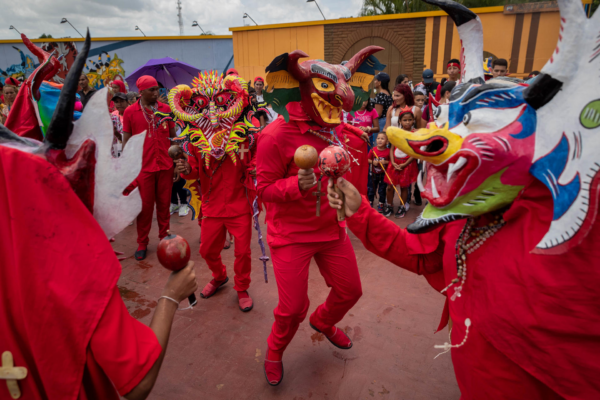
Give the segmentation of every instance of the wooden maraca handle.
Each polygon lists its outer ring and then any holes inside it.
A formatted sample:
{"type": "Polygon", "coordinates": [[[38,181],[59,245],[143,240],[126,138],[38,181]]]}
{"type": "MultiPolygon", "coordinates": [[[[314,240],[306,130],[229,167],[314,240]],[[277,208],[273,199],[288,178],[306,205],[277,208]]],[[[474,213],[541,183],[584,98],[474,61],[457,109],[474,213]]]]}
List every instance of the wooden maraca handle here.
{"type": "Polygon", "coordinates": [[[338,195],[340,200],[342,200],[342,207],[343,208],[335,210],[337,211],[337,220],[340,221],[344,221],[345,219],[345,196],[343,192],[339,189],[337,185],[334,185],[334,189],[335,191],[338,195]]]}

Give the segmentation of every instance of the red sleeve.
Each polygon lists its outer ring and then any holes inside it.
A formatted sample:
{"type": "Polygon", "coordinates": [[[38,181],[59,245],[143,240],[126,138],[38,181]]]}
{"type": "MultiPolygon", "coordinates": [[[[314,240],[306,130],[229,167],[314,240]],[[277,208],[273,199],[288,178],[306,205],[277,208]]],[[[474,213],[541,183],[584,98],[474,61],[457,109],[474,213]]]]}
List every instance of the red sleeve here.
{"type": "Polygon", "coordinates": [[[444,244],[440,239],[442,227],[431,232],[417,235],[408,233],[380,214],[370,206],[368,200],[363,196],[362,203],[359,209],[353,216],[346,219],[348,228],[358,237],[366,248],[373,253],[393,263],[402,268],[420,275],[424,275],[432,286],[439,291],[444,288],[443,265],[443,254],[444,244]]]}
{"type": "Polygon", "coordinates": [[[190,147],[193,148],[193,154],[192,156],[188,156],[187,159],[188,163],[190,164],[191,170],[190,174],[187,175],[182,173],[181,177],[186,180],[195,180],[199,179],[199,162],[198,158],[199,156],[198,152],[195,147],[191,146],[190,147]]]}
{"type": "Polygon", "coordinates": [[[162,349],[155,334],[149,327],[134,319],[128,312],[116,286],[115,286],[110,300],[90,340],[89,348],[95,360],[115,386],[120,395],[125,395],[138,385],[152,367],[160,355],[162,349]]]}
{"type": "Polygon", "coordinates": [[[132,114],[131,107],[127,107],[124,112],[123,117],[123,128],[122,126],[123,131],[128,133],[133,134],[131,127],[131,118],[132,114]]]}
{"type": "Polygon", "coordinates": [[[257,188],[259,197],[265,202],[279,203],[300,200],[305,194],[299,188],[297,175],[286,177],[288,163],[283,156],[275,139],[272,135],[261,134],[258,139],[257,158],[257,188]]]}
{"type": "Polygon", "coordinates": [[[344,123],[343,126],[343,131],[345,131],[347,133],[351,133],[355,135],[360,138],[364,133],[363,131],[358,128],[357,128],[352,125],[344,123]]]}

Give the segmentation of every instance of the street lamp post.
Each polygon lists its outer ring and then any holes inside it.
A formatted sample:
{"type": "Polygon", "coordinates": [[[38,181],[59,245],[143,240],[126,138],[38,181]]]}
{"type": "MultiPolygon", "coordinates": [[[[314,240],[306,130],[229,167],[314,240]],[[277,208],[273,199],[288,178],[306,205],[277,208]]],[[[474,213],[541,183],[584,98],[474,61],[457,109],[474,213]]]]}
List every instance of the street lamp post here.
{"type": "Polygon", "coordinates": [[[66,23],[68,23],[73,29],[77,31],[78,35],[79,33],[81,37],[84,38],[84,36],[69,22],[66,18],[62,18],[61,22],[60,22],[61,24],[66,23]]]}
{"type": "Polygon", "coordinates": [[[20,35],[21,33],[12,25],[9,27],[9,30],[13,30],[18,31],[16,32],[20,35]]]}
{"type": "Polygon", "coordinates": [[[243,18],[245,18],[243,19],[248,18],[258,26],[258,24],[256,22],[249,14],[245,13],[244,12],[243,18]]]}
{"type": "Polygon", "coordinates": [[[136,25],[135,28],[135,30],[139,30],[143,35],[145,37],[146,37],[145,33],[136,25]]]}
{"type": "Polygon", "coordinates": [[[198,23],[197,21],[193,21],[192,27],[196,26],[200,28],[202,32],[202,34],[206,35],[206,33],[201,27],[198,23]]]}
{"type": "Polygon", "coordinates": [[[315,3],[317,6],[325,21],[326,19],[316,0],[307,0],[307,2],[315,2],[315,3]]]}

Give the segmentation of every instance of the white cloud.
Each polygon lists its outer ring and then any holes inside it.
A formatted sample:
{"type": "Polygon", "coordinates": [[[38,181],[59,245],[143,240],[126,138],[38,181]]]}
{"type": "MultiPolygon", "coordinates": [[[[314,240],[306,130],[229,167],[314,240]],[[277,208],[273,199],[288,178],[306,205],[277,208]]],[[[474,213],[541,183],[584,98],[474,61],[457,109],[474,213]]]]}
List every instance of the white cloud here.
{"type": "MultiPolygon", "coordinates": [[[[13,24],[19,31],[31,38],[38,38],[42,33],[51,34],[54,38],[79,36],[68,24],[60,24],[61,18],[67,18],[83,35],[88,26],[93,37],[121,36],[136,36],[141,34],[133,29],[137,24],[148,36],[179,35],[179,30],[176,5],[177,0],[31,0],[20,0],[0,12],[0,39],[16,39],[19,35],[7,28],[13,24]]],[[[317,6],[303,0],[182,0],[184,35],[200,34],[198,27],[192,27],[192,21],[196,20],[205,31],[209,30],[216,34],[230,34],[229,27],[243,26],[243,14],[248,13],[259,25],[316,20],[322,19],[317,6]]],[[[317,0],[326,18],[331,19],[350,16],[357,16],[363,0],[317,0]]]]}

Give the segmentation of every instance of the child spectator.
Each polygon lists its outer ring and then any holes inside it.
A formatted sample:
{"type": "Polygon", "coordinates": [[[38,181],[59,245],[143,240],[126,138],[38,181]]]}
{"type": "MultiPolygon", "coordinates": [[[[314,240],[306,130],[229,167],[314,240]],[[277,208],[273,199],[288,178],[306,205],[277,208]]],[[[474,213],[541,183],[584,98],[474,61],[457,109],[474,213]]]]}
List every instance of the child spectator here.
{"type": "Polygon", "coordinates": [[[373,147],[376,137],[375,133],[378,133],[380,129],[378,115],[372,104],[368,99],[362,103],[362,107],[354,113],[353,125],[357,127],[369,135],[369,141],[370,147],[373,147]]]}
{"type": "Polygon", "coordinates": [[[379,203],[378,202],[377,210],[380,214],[384,212],[384,205],[386,202],[386,191],[387,185],[384,181],[385,174],[384,169],[389,164],[390,150],[387,146],[387,137],[385,133],[381,132],[377,136],[375,148],[371,149],[368,155],[368,162],[373,166],[372,177],[368,189],[368,198],[372,207],[374,203],[375,194],[377,191],[379,203]]]}
{"type": "MultiPolygon", "coordinates": [[[[383,216],[390,216],[393,212],[393,208],[394,186],[400,186],[400,191],[402,202],[405,206],[400,205],[395,215],[396,218],[403,218],[408,210],[409,206],[408,201],[408,189],[412,183],[416,182],[418,171],[417,165],[414,158],[408,156],[399,149],[392,145],[390,151],[390,163],[387,170],[388,173],[384,181],[388,184],[387,189],[387,202],[383,216]]],[[[402,129],[408,131],[414,131],[415,117],[413,110],[409,105],[400,110],[398,117],[402,129]]]]}
{"type": "Polygon", "coordinates": [[[423,113],[424,111],[424,107],[426,100],[426,94],[421,91],[415,90],[414,94],[414,98],[415,106],[421,110],[423,113]]]}

